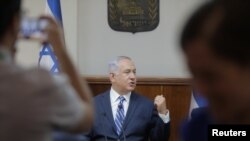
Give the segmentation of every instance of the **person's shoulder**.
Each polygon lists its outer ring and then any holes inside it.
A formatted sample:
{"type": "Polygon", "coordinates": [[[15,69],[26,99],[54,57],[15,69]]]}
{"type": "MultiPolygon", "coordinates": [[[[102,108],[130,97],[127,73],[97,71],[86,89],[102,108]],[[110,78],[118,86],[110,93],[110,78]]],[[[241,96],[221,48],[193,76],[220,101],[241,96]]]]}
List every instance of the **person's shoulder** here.
{"type": "Polygon", "coordinates": [[[194,141],[205,140],[207,135],[207,126],[211,123],[211,119],[209,115],[208,110],[207,108],[195,108],[197,109],[192,110],[191,117],[191,119],[184,124],[182,133],[185,140],[190,141],[194,141]]]}
{"type": "MultiPolygon", "coordinates": [[[[33,67],[35,68],[32,68],[22,69],[19,73],[17,77],[17,78],[25,84],[28,85],[33,88],[33,90],[37,91],[41,91],[45,90],[50,91],[64,91],[67,89],[71,89],[69,87],[71,86],[69,82],[68,78],[65,74],[61,73],[56,74],[52,75],[48,70],[41,68],[33,67]]],[[[68,91],[70,90],[66,90],[68,91]]]]}
{"type": "Polygon", "coordinates": [[[36,67],[30,68],[24,68],[17,65],[11,64],[4,64],[6,65],[1,64],[1,69],[0,73],[1,77],[4,76],[10,80],[8,81],[15,81],[19,83],[21,85],[28,85],[31,87],[37,85],[46,84],[51,85],[51,80],[52,78],[48,71],[44,70],[45,69],[40,69],[36,67]]]}
{"type": "Polygon", "coordinates": [[[99,101],[100,100],[104,97],[108,95],[109,95],[110,91],[111,90],[108,90],[106,91],[96,95],[94,98],[95,101],[99,101]]]}
{"type": "Polygon", "coordinates": [[[0,66],[1,68],[0,73],[3,75],[5,75],[17,77],[24,77],[31,76],[35,75],[36,77],[47,74],[46,75],[50,74],[46,70],[37,68],[38,67],[24,68],[23,67],[13,64],[1,64],[0,66]]]}
{"type": "Polygon", "coordinates": [[[206,120],[208,120],[209,117],[208,110],[206,107],[202,107],[200,108],[196,108],[192,110],[191,114],[191,118],[192,120],[191,121],[206,120]]]}
{"type": "Polygon", "coordinates": [[[52,76],[47,70],[38,68],[31,68],[27,69],[23,69],[22,73],[20,74],[24,80],[28,81],[34,85],[46,85],[50,86],[54,84],[54,83],[53,79],[54,80],[52,76]]]}
{"type": "Polygon", "coordinates": [[[45,76],[49,76],[50,77],[51,76],[49,72],[49,71],[46,70],[42,68],[38,68],[34,67],[33,68],[25,69],[23,69],[23,72],[27,74],[34,75],[38,77],[45,76]]]}
{"type": "Polygon", "coordinates": [[[131,96],[135,97],[137,101],[142,103],[146,106],[152,106],[153,108],[154,105],[153,100],[151,100],[148,98],[138,93],[134,92],[133,93],[132,91],[131,96]]]}
{"type": "Polygon", "coordinates": [[[187,123],[187,126],[192,127],[197,127],[199,128],[204,127],[210,123],[211,119],[209,115],[208,110],[206,107],[202,107],[200,108],[196,108],[192,110],[190,119],[187,123]]]}

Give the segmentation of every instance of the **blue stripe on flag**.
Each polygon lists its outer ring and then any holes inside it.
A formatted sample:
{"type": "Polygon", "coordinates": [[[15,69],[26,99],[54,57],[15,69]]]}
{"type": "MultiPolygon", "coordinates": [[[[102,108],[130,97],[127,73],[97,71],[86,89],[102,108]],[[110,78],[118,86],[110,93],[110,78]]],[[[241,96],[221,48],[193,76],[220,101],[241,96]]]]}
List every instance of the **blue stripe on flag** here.
{"type": "Polygon", "coordinates": [[[193,91],[193,95],[196,102],[198,106],[199,107],[203,107],[207,106],[207,100],[203,97],[197,94],[197,92],[193,91]]]}
{"type": "Polygon", "coordinates": [[[62,21],[62,17],[61,10],[60,0],[47,0],[48,5],[50,9],[53,14],[53,15],[58,22],[62,25],[63,25],[62,21]]]}
{"type": "Polygon", "coordinates": [[[39,62],[40,62],[43,56],[48,55],[49,55],[54,63],[51,68],[50,71],[52,73],[57,73],[56,70],[58,69],[59,71],[58,61],[49,44],[45,43],[47,44],[44,44],[44,45],[41,52],[40,53],[39,62]]]}

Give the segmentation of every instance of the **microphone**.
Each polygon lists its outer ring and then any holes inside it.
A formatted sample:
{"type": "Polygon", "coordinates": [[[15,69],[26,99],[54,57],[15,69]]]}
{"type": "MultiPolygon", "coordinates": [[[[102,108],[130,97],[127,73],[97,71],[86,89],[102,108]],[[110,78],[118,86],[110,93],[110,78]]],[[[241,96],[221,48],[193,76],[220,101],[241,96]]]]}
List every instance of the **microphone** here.
{"type": "MultiPolygon", "coordinates": [[[[108,141],[107,137],[105,133],[105,131],[106,131],[104,126],[102,122],[101,125],[101,127],[104,132],[105,141],[108,141]]],[[[102,121],[104,121],[106,118],[106,113],[105,112],[101,114],[103,119],[102,121]]]]}

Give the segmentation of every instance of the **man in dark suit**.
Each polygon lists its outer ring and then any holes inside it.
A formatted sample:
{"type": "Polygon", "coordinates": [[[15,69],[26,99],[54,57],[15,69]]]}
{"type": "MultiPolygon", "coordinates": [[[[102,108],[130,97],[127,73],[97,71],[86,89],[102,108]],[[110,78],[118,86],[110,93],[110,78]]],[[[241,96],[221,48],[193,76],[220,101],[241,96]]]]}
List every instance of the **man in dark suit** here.
{"type": "MultiPolygon", "coordinates": [[[[249,26],[250,24],[250,0],[211,0],[206,2],[194,12],[187,22],[183,30],[181,37],[181,46],[186,58],[187,65],[193,77],[193,84],[194,88],[203,94],[208,101],[208,107],[204,109],[197,109],[193,111],[192,118],[184,127],[183,134],[183,141],[207,141],[210,130],[208,130],[208,125],[213,124],[219,124],[226,125],[234,131],[234,125],[250,124],[250,72],[250,44],[249,40],[250,30],[249,26]]],[[[242,140],[236,137],[232,140],[242,140]]],[[[224,140],[223,137],[218,140],[224,140]]]]}
{"type": "Polygon", "coordinates": [[[156,96],[154,103],[148,99],[132,91],[136,88],[136,69],[134,64],[132,60],[128,57],[123,56],[119,56],[113,61],[109,65],[109,77],[112,84],[111,89],[95,97],[96,119],[93,127],[91,131],[87,136],[89,140],[100,141],[112,141],[116,140],[131,141],[148,141],[149,139],[152,141],[167,141],[170,133],[169,112],[167,108],[165,99],[162,95],[156,96]]]}

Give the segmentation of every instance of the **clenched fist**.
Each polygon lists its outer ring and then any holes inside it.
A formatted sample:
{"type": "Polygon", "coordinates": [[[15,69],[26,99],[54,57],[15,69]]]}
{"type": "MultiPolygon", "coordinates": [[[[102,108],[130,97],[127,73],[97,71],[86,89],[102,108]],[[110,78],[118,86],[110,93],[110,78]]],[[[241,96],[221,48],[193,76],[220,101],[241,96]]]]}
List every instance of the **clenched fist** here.
{"type": "Polygon", "coordinates": [[[163,95],[159,95],[155,97],[154,103],[157,109],[158,113],[166,115],[168,112],[168,110],[166,106],[166,101],[164,96],[163,95]]]}

